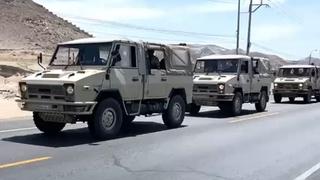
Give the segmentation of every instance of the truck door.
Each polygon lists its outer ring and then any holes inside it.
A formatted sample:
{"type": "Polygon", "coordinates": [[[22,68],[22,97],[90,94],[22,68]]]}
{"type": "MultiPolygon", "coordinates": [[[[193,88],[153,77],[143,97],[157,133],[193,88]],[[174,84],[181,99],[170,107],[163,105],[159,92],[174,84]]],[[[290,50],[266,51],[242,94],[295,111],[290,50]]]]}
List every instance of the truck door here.
{"type": "Polygon", "coordinates": [[[166,94],[167,80],[167,75],[166,70],[162,68],[162,62],[164,62],[165,55],[164,50],[159,47],[160,48],[154,49],[147,49],[146,55],[147,71],[147,82],[145,90],[145,98],[150,99],[164,98],[168,95],[166,94]]]}
{"type": "Polygon", "coordinates": [[[139,73],[137,62],[137,46],[133,44],[117,43],[113,52],[113,58],[109,74],[110,78],[110,83],[111,89],[118,90],[120,93],[124,101],[133,100],[139,100],[143,97],[142,93],[143,86],[142,81],[142,77],[139,73]]]}
{"type": "Polygon", "coordinates": [[[244,97],[244,101],[248,101],[250,96],[250,92],[251,80],[249,72],[249,60],[245,59],[242,59],[241,61],[241,65],[240,78],[239,78],[241,85],[244,97]]]}
{"type": "Polygon", "coordinates": [[[318,87],[317,82],[317,77],[316,68],[312,68],[311,71],[311,81],[312,87],[313,89],[317,89],[317,85],[318,87]]]}
{"type": "Polygon", "coordinates": [[[251,69],[251,74],[250,72],[252,79],[250,84],[251,94],[254,93],[255,93],[255,94],[260,92],[262,86],[261,85],[260,81],[261,81],[259,69],[259,60],[257,59],[252,59],[250,69],[251,69]]]}

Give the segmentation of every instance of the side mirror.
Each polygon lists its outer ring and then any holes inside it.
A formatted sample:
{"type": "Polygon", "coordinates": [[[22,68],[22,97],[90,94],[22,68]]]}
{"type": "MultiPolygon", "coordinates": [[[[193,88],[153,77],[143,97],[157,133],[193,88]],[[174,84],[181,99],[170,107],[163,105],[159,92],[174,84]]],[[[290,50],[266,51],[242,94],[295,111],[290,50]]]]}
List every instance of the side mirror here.
{"type": "Polygon", "coordinates": [[[37,57],[39,65],[40,64],[42,64],[43,58],[43,56],[41,52],[38,57],[37,57]]]}
{"type": "Polygon", "coordinates": [[[311,73],[312,78],[313,77],[317,76],[316,75],[316,74],[313,70],[311,73]]]}
{"type": "Polygon", "coordinates": [[[38,60],[38,65],[43,69],[45,70],[46,69],[42,64],[43,60],[43,56],[41,52],[37,58],[38,60]]]}

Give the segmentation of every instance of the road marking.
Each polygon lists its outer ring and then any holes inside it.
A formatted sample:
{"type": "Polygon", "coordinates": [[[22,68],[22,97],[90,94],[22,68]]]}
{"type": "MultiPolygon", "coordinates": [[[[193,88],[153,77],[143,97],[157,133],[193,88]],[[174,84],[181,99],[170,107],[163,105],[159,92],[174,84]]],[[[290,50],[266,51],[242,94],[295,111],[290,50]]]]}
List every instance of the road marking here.
{"type": "Polygon", "coordinates": [[[9,168],[19,166],[33,163],[47,160],[53,158],[51,157],[39,157],[41,158],[36,158],[28,160],[20,161],[12,163],[4,164],[0,164],[0,169],[9,168]]]}
{"type": "Polygon", "coordinates": [[[35,127],[30,127],[28,128],[22,128],[16,129],[2,130],[0,132],[1,133],[15,132],[22,131],[33,130],[37,128],[35,127]]]}
{"type": "Polygon", "coordinates": [[[254,116],[246,118],[242,118],[230,121],[228,122],[231,123],[236,123],[250,120],[255,119],[266,117],[267,117],[279,114],[280,113],[276,112],[274,113],[266,114],[254,116]]]}
{"type": "Polygon", "coordinates": [[[304,180],[306,179],[318,170],[320,169],[320,163],[317,164],[302,174],[293,180],[304,180]]]}

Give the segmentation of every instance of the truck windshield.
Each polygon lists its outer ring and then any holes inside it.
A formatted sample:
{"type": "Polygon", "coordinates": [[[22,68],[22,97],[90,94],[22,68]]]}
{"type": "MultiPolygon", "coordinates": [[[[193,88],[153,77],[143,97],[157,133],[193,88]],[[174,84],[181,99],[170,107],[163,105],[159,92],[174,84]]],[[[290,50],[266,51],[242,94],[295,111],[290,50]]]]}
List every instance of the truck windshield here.
{"type": "Polygon", "coordinates": [[[310,68],[281,68],[279,71],[279,76],[282,77],[309,77],[311,70],[310,68]]]}
{"type": "Polygon", "coordinates": [[[103,44],[92,44],[70,45],[59,45],[56,51],[50,64],[51,65],[57,66],[82,65],[106,65],[109,58],[110,53],[112,45],[112,43],[107,43],[103,44]]]}
{"type": "Polygon", "coordinates": [[[198,60],[195,67],[195,73],[237,73],[238,69],[238,65],[239,61],[238,59],[221,59],[219,60],[198,60]]]}

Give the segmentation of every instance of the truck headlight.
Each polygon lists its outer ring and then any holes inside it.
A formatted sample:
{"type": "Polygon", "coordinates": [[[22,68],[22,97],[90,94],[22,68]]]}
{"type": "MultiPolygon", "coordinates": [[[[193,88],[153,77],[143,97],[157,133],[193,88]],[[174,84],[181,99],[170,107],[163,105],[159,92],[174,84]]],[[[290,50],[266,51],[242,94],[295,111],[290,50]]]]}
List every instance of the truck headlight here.
{"type": "Polygon", "coordinates": [[[72,85],[68,85],[66,89],[67,94],[70,95],[74,94],[74,87],[72,85]]]}
{"type": "Polygon", "coordinates": [[[300,89],[303,89],[304,85],[305,84],[300,83],[299,86],[300,89]]]}
{"type": "Polygon", "coordinates": [[[27,90],[27,85],[25,84],[20,84],[20,89],[22,93],[25,93],[27,90]]]}
{"type": "Polygon", "coordinates": [[[220,91],[223,91],[225,89],[225,85],[221,84],[218,86],[218,87],[220,91]]]}
{"type": "Polygon", "coordinates": [[[276,83],[275,82],[274,87],[278,87],[278,84],[276,83]]]}

